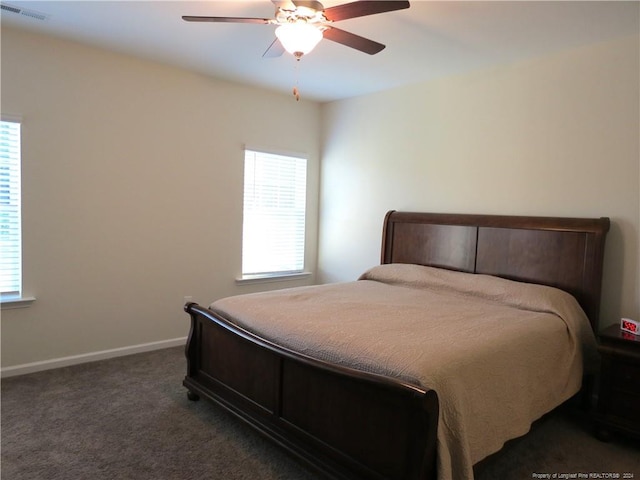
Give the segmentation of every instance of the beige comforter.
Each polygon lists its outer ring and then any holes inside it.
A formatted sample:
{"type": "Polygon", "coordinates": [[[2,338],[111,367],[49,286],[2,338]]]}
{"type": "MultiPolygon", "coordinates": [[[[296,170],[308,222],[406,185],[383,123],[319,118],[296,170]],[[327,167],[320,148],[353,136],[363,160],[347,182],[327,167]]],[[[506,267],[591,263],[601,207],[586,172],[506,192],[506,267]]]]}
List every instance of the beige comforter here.
{"type": "Polygon", "coordinates": [[[440,480],[465,480],[473,478],[472,465],[501,448],[505,441],[527,433],[532,422],[579,391],[585,360],[596,358],[595,340],[586,316],[572,296],[558,289],[506,280],[490,276],[468,274],[414,265],[392,264],[373,267],[354,282],[297,288],[226,298],[213,303],[210,308],[248,329],[285,347],[319,358],[361,370],[388,375],[437,391],[440,403],[438,434],[438,471],[440,480]]]}

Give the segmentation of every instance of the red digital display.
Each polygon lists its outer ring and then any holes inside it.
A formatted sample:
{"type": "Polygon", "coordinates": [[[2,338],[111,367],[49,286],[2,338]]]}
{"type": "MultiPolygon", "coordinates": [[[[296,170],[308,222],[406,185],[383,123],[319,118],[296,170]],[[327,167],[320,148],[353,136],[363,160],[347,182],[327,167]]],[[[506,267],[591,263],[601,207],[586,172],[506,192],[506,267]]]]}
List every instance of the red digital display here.
{"type": "Polygon", "coordinates": [[[621,328],[623,331],[631,333],[635,335],[640,335],[640,322],[625,318],[621,318],[621,328]]]}

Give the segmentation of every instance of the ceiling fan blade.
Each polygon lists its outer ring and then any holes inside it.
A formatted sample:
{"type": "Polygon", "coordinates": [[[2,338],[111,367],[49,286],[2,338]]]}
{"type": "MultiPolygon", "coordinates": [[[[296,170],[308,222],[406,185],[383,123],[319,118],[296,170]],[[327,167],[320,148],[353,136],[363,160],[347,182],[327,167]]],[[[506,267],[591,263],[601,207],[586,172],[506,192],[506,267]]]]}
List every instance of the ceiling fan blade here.
{"type": "Polygon", "coordinates": [[[409,8],[410,4],[409,1],[399,0],[362,0],[327,8],[323,11],[325,16],[329,21],[339,21],[364,16],[382,13],[409,8]]]}
{"type": "Polygon", "coordinates": [[[278,38],[276,38],[267,49],[262,56],[264,58],[273,58],[281,56],[285,51],[284,47],[278,38]]]}
{"type": "Polygon", "coordinates": [[[273,19],[263,18],[232,17],[222,17],[200,16],[182,16],[182,19],[189,22],[212,22],[235,23],[242,23],[263,24],[267,24],[272,23],[273,19]]]}
{"type": "Polygon", "coordinates": [[[324,38],[358,50],[371,55],[378,53],[385,48],[385,45],[340,29],[334,27],[330,27],[323,31],[324,38]]]}

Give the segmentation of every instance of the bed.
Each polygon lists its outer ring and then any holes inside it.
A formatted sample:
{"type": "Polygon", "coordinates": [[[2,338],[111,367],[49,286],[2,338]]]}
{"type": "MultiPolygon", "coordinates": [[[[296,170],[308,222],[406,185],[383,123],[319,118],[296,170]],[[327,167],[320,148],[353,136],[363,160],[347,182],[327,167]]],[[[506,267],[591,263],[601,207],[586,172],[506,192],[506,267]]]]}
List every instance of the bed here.
{"type": "Polygon", "coordinates": [[[192,321],[186,348],[187,374],[183,382],[192,401],[203,397],[227,409],[309,465],[335,479],[472,479],[474,464],[499,449],[507,440],[525,434],[533,421],[579,392],[596,354],[593,332],[597,332],[604,248],[609,219],[562,218],[401,212],[389,211],[383,222],[381,262],[352,282],[280,290],[221,299],[206,307],[191,302],[184,306],[192,321]]]}

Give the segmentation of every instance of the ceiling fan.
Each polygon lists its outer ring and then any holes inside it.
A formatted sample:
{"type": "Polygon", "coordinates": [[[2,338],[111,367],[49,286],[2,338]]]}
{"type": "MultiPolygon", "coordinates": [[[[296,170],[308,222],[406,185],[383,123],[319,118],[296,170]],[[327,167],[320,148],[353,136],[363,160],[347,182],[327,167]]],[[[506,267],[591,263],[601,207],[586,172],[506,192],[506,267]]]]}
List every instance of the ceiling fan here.
{"type": "Polygon", "coordinates": [[[190,22],[213,22],[265,24],[278,25],[276,32],[276,38],[263,55],[263,57],[276,57],[282,55],[285,50],[295,56],[298,60],[304,55],[308,53],[324,38],[355,49],[371,55],[375,54],[384,49],[385,45],[349,32],[333,27],[333,23],[348,19],[409,8],[409,1],[397,0],[362,0],[330,7],[325,9],[319,1],[311,0],[271,0],[276,7],[274,18],[227,17],[197,16],[182,16],[183,20],[190,22]]]}

